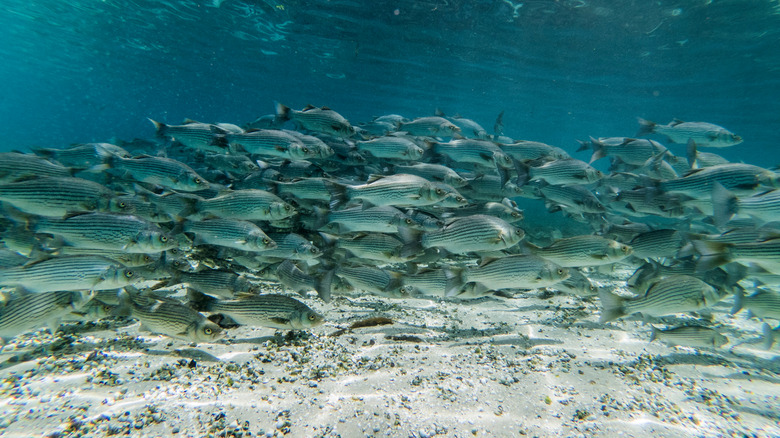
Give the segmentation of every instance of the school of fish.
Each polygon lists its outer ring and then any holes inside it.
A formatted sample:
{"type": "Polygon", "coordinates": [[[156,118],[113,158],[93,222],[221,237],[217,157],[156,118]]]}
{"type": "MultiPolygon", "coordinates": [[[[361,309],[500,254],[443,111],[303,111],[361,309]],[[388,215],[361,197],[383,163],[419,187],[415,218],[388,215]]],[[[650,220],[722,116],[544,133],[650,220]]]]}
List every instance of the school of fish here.
{"type": "Polygon", "coordinates": [[[503,136],[503,111],[490,134],[473,120],[441,114],[411,119],[389,114],[355,126],[331,108],[309,106],[298,111],[277,103],[276,112],[244,125],[191,121],[175,126],[152,120],[157,141],[76,144],[69,147],[0,153],[0,291],[0,343],[42,326],[55,330],[62,321],[120,317],[137,319],[148,331],[197,343],[216,341],[235,325],[304,330],[322,324],[326,317],[290,295],[261,293],[269,281],[306,298],[313,292],[325,303],[339,295],[372,294],[390,298],[466,299],[543,288],[600,300],[600,323],[640,314],[647,322],[668,315],[697,312],[696,323],[662,329],[653,326],[651,338],[674,345],[719,348],[729,342],[706,317],[706,310],[724,299],[733,300],[732,314],[744,309],[764,321],[764,346],[772,348],[780,333],[780,228],[774,220],[780,216],[780,173],[754,165],[733,162],[699,149],[731,147],[743,139],[716,124],[675,120],[665,126],[641,119],[637,137],[592,138],[581,142],[580,151],[593,151],[589,161],[578,159],[557,146],[503,136]],[[577,226],[555,232],[524,219],[524,209],[543,208],[577,226]],[[595,285],[589,277],[617,266],[634,271],[620,280],[634,296],[595,285]],[[648,134],[685,147],[685,157],[676,156],[648,134]],[[592,163],[609,158],[609,170],[597,170],[592,163]]]}

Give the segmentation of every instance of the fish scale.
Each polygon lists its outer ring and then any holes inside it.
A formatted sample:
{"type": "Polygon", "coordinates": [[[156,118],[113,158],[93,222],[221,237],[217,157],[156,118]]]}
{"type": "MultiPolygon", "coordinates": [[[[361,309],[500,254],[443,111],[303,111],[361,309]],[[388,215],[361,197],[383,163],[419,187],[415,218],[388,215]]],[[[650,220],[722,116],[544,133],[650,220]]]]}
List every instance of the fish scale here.
{"type": "Polygon", "coordinates": [[[5,152],[0,154],[0,181],[10,182],[21,178],[37,176],[58,177],[67,177],[71,176],[71,170],[59,164],[53,163],[37,156],[33,155],[14,152],[5,152]]]}
{"type": "Polygon", "coordinates": [[[0,309],[0,344],[8,339],[26,331],[40,327],[42,322],[52,323],[74,310],[80,308],[92,296],[81,292],[63,291],[50,291],[52,292],[27,293],[19,297],[15,297],[7,301],[0,309]]]}
{"type": "Polygon", "coordinates": [[[439,247],[455,253],[464,253],[474,251],[485,251],[505,249],[514,246],[525,236],[523,230],[515,227],[507,222],[496,217],[485,215],[474,215],[455,219],[441,230],[424,233],[421,239],[421,244],[423,248],[439,247]]]}
{"type": "Polygon", "coordinates": [[[234,191],[217,197],[196,202],[195,212],[194,216],[213,216],[246,220],[277,220],[292,216],[297,213],[294,208],[272,193],[258,189],[244,189],[234,191]]]}
{"type": "Polygon", "coordinates": [[[530,289],[550,286],[564,280],[569,277],[569,269],[559,266],[540,257],[532,255],[513,255],[489,261],[480,266],[464,270],[463,275],[463,283],[474,282],[480,283],[491,289],[530,289]]]}
{"type": "Polygon", "coordinates": [[[264,231],[252,222],[240,220],[218,218],[201,221],[189,221],[184,224],[183,230],[196,235],[196,243],[199,241],[205,243],[248,251],[263,251],[276,248],[276,243],[263,232],[264,231]]]}
{"type": "Polygon", "coordinates": [[[132,315],[140,321],[144,327],[152,332],[193,341],[214,341],[224,336],[222,329],[212,322],[206,319],[204,315],[180,303],[150,300],[151,304],[147,303],[141,304],[132,299],[132,315]]]}
{"type": "Polygon", "coordinates": [[[202,310],[209,312],[225,314],[241,325],[259,326],[283,329],[301,329],[310,328],[321,324],[323,317],[301,302],[288,296],[277,294],[262,294],[236,300],[209,300],[202,310]]]}

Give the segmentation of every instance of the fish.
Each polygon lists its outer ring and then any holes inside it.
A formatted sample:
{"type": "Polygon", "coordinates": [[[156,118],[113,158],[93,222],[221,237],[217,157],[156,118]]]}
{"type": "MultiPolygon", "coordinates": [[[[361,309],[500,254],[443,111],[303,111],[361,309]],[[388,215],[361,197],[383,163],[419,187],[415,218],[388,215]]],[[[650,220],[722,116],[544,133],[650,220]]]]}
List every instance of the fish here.
{"type": "Polygon", "coordinates": [[[456,133],[460,133],[460,128],[444,118],[435,116],[417,118],[411,121],[399,121],[397,127],[398,131],[405,132],[410,135],[416,136],[439,137],[451,137],[456,133]]]}
{"type": "Polygon", "coordinates": [[[71,312],[79,310],[92,298],[93,294],[80,291],[48,291],[39,293],[17,292],[0,307],[0,347],[18,335],[44,326],[48,327],[52,334],[56,331],[61,320],[71,312]]]}
{"type": "Polygon", "coordinates": [[[511,143],[498,143],[502,151],[518,162],[531,162],[554,161],[562,159],[571,159],[570,155],[560,148],[543,143],[534,141],[522,140],[516,140],[511,143]]]}
{"type": "Polygon", "coordinates": [[[442,298],[457,294],[463,286],[463,282],[461,274],[461,270],[452,268],[430,269],[421,270],[412,274],[403,276],[402,280],[403,284],[402,290],[410,296],[429,296],[442,298]]]}
{"type": "Polygon", "coordinates": [[[633,249],[628,245],[596,235],[580,235],[567,238],[558,239],[549,246],[545,247],[539,247],[528,242],[524,243],[530,252],[564,267],[580,267],[606,265],[618,262],[632,255],[633,249]]]}
{"type": "Polygon", "coordinates": [[[535,167],[530,166],[522,162],[518,162],[517,170],[518,174],[517,179],[517,185],[522,186],[531,181],[543,180],[549,184],[565,185],[566,184],[587,184],[596,182],[603,177],[602,172],[592,167],[583,161],[572,158],[567,158],[548,162],[535,167]]]}
{"type": "MultiPolygon", "coordinates": [[[[412,235],[404,240],[413,242],[404,249],[404,254],[414,254],[422,252],[418,247],[423,249],[434,248],[439,248],[455,254],[462,254],[470,252],[491,251],[506,249],[518,244],[525,235],[524,230],[516,227],[497,217],[486,215],[473,215],[453,219],[440,230],[423,232],[419,239],[419,246],[412,235]]],[[[401,233],[415,234],[405,229],[401,233]]]]}
{"type": "Polygon", "coordinates": [[[225,333],[223,329],[213,322],[208,320],[204,315],[181,303],[172,301],[163,301],[143,296],[136,292],[132,293],[125,291],[121,291],[120,298],[122,305],[129,307],[133,318],[138,319],[141,323],[141,328],[151,332],[196,343],[205,342],[214,342],[224,337],[225,333]]]}
{"type": "Polygon", "coordinates": [[[749,263],[757,265],[771,273],[780,273],[780,237],[751,243],[726,243],[703,240],[692,240],[691,242],[699,256],[697,263],[697,271],[706,271],[730,262],[749,263]]]}
{"type": "Polygon", "coordinates": [[[618,159],[623,163],[635,166],[642,166],[649,160],[653,158],[663,158],[668,152],[664,146],[652,140],[621,137],[605,138],[595,138],[591,137],[589,142],[580,142],[581,146],[578,151],[586,150],[589,147],[593,149],[593,153],[590,159],[589,164],[599,160],[608,156],[618,159]]]}
{"type": "Polygon", "coordinates": [[[364,205],[367,203],[376,206],[414,207],[434,204],[442,200],[450,193],[460,195],[455,188],[442,183],[431,182],[419,176],[404,174],[396,174],[387,176],[375,175],[371,176],[366,183],[358,185],[350,185],[332,184],[332,193],[331,208],[336,208],[350,201],[363,201],[364,205]]]}
{"type": "Polygon", "coordinates": [[[719,183],[722,187],[737,194],[751,194],[756,190],[764,187],[768,189],[780,187],[780,175],[772,171],[753,165],[742,163],[730,163],[692,170],[682,177],[670,180],[657,182],[656,186],[664,193],[673,193],[684,194],[694,198],[704,198],[709,200],[713,191],[715,183],[719,183]]]}
{"type": "Polygon", "coordinates": [[[0,200],[9,204],[23,212],[35,215],[51,217],[63,217],[70,214],[81,212],[106,212],[110,210],[115,193],[102,185],[94,182],[78,178],[70,177],[61,178],[55,177],[39,177],[0,185],[0,200]]]}
{"type": "Polygon", "coordinates": [[[433,143],[433,149],[434,153],[447,157],[448,160],[459,165],[463,163],[471,163],[479,166],[493,169],[497,168],[510,169],[514,168],[514,163],[511,157],[504,152],[499,146],[492,142],[487,140],[455,138],[446,143],[437,142],[433,143]]]}
{"type": "Polygon", "coordinates": [[[335,271],[331,269],[315,272],[314,276],[299,267],[299,262],[288,259],[279,264],[275,269],[275,273],[280,283],[295,292],[300,293],[310,291],[316,291],[320,299],[327,303],[331,301],[331,288],[335,271]]]}
{"type": "Polygon", "coordinates": [[[277,196],[267,191],[256,189],[243,189],[229,192],[209,199],[197,200],[191,204],[189,209],[182,214],[191,219],[208,218],[212,217],[254,221],[281,220],[296,215],[298,210],[277,196]]]}
{"type": "Polygon", "coordinates": [[[380,268],[374,266],[354,265],[340,265],[335,270],[335,275],[345,280],[356,289],[380,296],[391,298],[403,298],[408,297],[410,290],[403,288],[403,274],[399,272],[380,268]]]}
{"type": "Polygon", "coordinates": [[[275,258],[278,259],[303,260],[313,260],[323,255],[322,250],[311,241],[299,234],[293,233],[270,233],[269,237],[276,243],[276,247],[272,249],[264,251],[260,256],[265,259],[275,258]]]}
{"type": "Polygon", "coordinates": [[[103,213],[84,213],[62,219],[50,218],[43,218],[32,223],[31,228],[37,233],[48,233],[63,239],[66,244],[74,247],[107,250],[120,250],[130,253],[154,253],[164,251],[178,246],[177,240],[170,234],[155,224],[134,216],[103,213]]]}
{"type": "Polygon", "coordinates": [[[417,254],[401,254],[405,244],[402,240],[389,234],[377,233],[364,233],[349,237],[342,237],[335,239],[331,236],[328,240],[333,240],[333,245],[337,248],[346,250],[355,257],[368,260],[387,263],[399,263],[406,262],[412,258],[417,254]]]}
{"type": "Polygon", "coordinates": [[[725,226],[735,215],[745,215],[760,221],[763,223],[775,221],[780,215],[780,190],[776,189],[766,191],[743,197],[738,197],[716,181],[713,185],[712,195],[713,217],[715,224],[720,227],[725,226]]]}
{"type": "Polygon", "coordinates": [[[657,340],[671,346],[704,347],[719,348],[728,343],[729,339],[716,330],[711,328],[693,325],[695,326],[682,326],[661,330],[653,326],[650,340],[651,342],[657,340]]]}
{"type": "Polygon", "coordinates": [[[760,289],[750,296],[744,296],[744,292],[735,294],[735,303],[730,312],[732,315],[738,313],[743,309],[748,309],[749,313],[749,317],[768,318],[776,320],[780,320],[780,294],[772,290],[760,289]]]}
{"type": "Polygon", "coordinates": [[[293,110],[282,104],[276,103],[276,112],[278,120],[282,121],[291,120],[298,124],[307,130],[330,135],[341,138],[348,138],[354,135],[355,131],[351,124],[342,116],[335,111],[327,107],[318,108],[311,105],[306,106],[302,111],[293,110]]]}
{"type": "Polygon", "coordinates": [[[193,240],[196,245],[206,244],[215,245],[247,251],[256,252],[271,250],[277,247],[277,244],[256,225],[249,221],[234,219],[215,218],[199,221],[186,221],[182,227],[183,231],[193,235],[193,240]]]}
{"type": "Polygon", "coordinates": [[[380,206],[365,208],[359,206],[338,210],[318,211],[319,218],[317,222],[320,225],[313,228],[325,231],[337,231],[337,234],[343,234],[361,232],[397,233],[400,228],[424,229],[421,224],[404,212],[393,206],[380,206]]]}
{"type": "Polygon", "coordinates": [[[720,126],[705,122],[686,122],[676,119],[666,125],[661,125],[641,118],[637,118],[640,126],[637,136],[644,136],[650,134],[658,134],[667,137],[671,142],[681,144],[687,144],[691,139],[699,146],[722,148],[736,145],[742,143],[743,139],[737,135],[720,126]]]}
{"type": "Polygon", "coordinates": [[[373,157],[379,159],[390,159],[410,161],[415,161],[420,159],[423,155],[425,150],[412,141],[405,137],[391,135],[376,138],[366,141],[357,141],[356,146],[359,151],[368,152],[373,157]]]}
{"type": "Polygon", "coordinates": [[[636,313],[641,313],[645,317],[654,317],[699,310],[710,307],[724,298],[727,294],[724,289],[717,289],[695,277],[684,275],[670,275],[659,280],[650,287],[644,296],[628,299],[603,289],[598,292],[602,307],[600,319],[601,323],[612,321],[636,313]]]}
{"type": "Polygon", "coordinates": [[[15,152],[4,152],[0,154],[0,183],[5,183],[37,177],[54,177],[65,178],[73,176],[73,170],[62,165],[31,154],[26,154],[15,152]]]}
{"type": "Polygon", "coordinates": [[[632,256],[640,258],[661,258],[666,257],[673,258],[677,256],[687,241],[686,236],[682,232],[672,229],[660,229],[642,233],[633,238],[628,244],[633,250],[632,256]]]}
{"type": "Polygon", "coordinates": [[[516,223],[524,220],[524,214],[523,210],[519,209],[516,202],[512,201],[505,197],[501,202],[488,201],[483,204],[476,204],[446,212],[442,216],[447,219],[453,217],[458,217],[469,216],[477,214],[484,214],[498,218],[510,223],[516,223]]]}
{"type": "MultiPolygon", "coordinates": [[[[121,147],[110,143],[85,143],[83,144],[75,144],[62,149],[56,148],[37,148],[33,150],[35,154],[50,160],[54,160],[58,163],[69,168],[84,169],[106,163],[110,157],[117,156],[124,158],[129,158],[132,156],[128,151],[121,147]]],[[[43,171],[39,170],[35,174],[39,176],[45,176],[43,171]]],[[[45,175],[46,176],[73,176],[71,175],[45,175]]]]}
{"type": "Polygon", "coordinates": [[[770,350],[780,339],[780,326],[774,329],[767,323],[763,323],[762,326],[762,338],[765,350],[770,350]]]}
{"type": "Polygon", "coordinates": [[[534,289],[552,286],[568,278],[570,269],[559,266],[554,263],[537,256],[519,254],[494,259],[490,258],[483,259],[482,263],[476,267],[464,269],[462,275],[462,282],[467,283],[473,282],[478,283],[487,290],[516,289],[534,289]]]}
{"type": "Polygon", "coordinates": [[[215,299],[190,290],[188,297],[190,305],[202,312],[223,314],[228,316],[238,324],[251,326],[293,330],[310,329],[321,325],[324,321],[324,317],[300,301],[285,295],[275,294],[264,294],[245,296],[239,299],[229,300],[215,299]]]}
{"type": "Polygon", "coordinates": [[[568,277],[550,286],[553,289],[569,294],[583,296],[592,296],[598,294],[598,287],[595,285],[584,275],[578,269],[572,268],[568,268],[568,277]]]}
{"type": "Polygon", "coordinates": [[[124,158],[117,156],[111,156],[101,168],[107,172],[119,178],[157,185],[176,190],[190,192],[203,190],[208,188],[210,183],[196,172],[189,166],[181,162],[169,158],[146,156],[139,156],[131,158],[124,158]]]}
{"type": "Polygon", "coordinates": [[[82,255],[55,257],[36,261],[17,267],[10,267],[0,270],[0,285],[4,286],[19,287],[31,292],[51,292],[61,290],[92,290],[115,289],[139,282],[144,280],[141,269],[130,269],[113,260],[100,256],[82,255]]]}
{"type": "Polygon", "coordinates": [[[317,151],[309,148],[295,137],[282,131],[276,130],[258,130],[244,133],[227,135],[225,139],[229,144],[232,149],[240,148],[247,153],[264,157],[273,157],[294,160],[303,160],[317,156],[317,151]]]}
{"type": "Polygon", "coordinates": [[[224,135],[229,132],[216,125],[191,121],[182,125],[168,125],[164,123],[158,122],[149,118],[148,120],[154,125],[157,137],[168,138],[178,142],[189,148],[203,151],[207,151],[219,153],[228,153],[229,151],[226,146],[214,141],[216,135],[224,135]]]}
{"type": "Polygon", "coordinates": [[[457,189],[466,185],[468,181],[451,168],[439,164],[423,163],[417,163],[410,165],[402,165],[394,166],[394,173],[399,173],[415,175],[422,177],[430,181],[442,182],[451,186],[457,189]]]}
{"type": "Polygon", "coordinates": [[[166,287],[178,284],[186,284],[189,289],[213,296],[230,299],[234,298],[236,294],[240,293],[255,294],[260,292],[260,286],[245,275],[228,270],[214,269],[209,269],[195,272],[187,272],[177,271],[173,272],[170,278],[162,282],[161,286],[166,287]]]}

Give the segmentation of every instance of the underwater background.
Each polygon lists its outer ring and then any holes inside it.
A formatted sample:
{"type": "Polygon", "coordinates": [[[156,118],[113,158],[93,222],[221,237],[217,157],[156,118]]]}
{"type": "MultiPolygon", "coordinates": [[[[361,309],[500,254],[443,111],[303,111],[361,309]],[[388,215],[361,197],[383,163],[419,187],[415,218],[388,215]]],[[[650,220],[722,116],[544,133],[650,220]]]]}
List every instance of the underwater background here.
{"type": "Polygon", "coordinates": [[[0,103],[2,150],[62,146],[73,143],[154,136],[147,117],[175,124],[187,117],[197,120],[243,123],[272,112],[275,99],[297,109],[309,104],[334,108],[355,124],[383,114],[396,113],[409,117],[432,115],[435,108],[474,119],[489,128],[500,111],[505,110],[506,136],[550,143],[570,151],[586,136],[635,135],[637,116],[663,123],[674,119],[716,123],[742,136],[746,143],[722,152],[727,159],[772,165],[779,161],[775,146],[780,110],[780,3],[768,0],[623,1],[591,0],[533,1],[486,0],[466,1],[243,1],[239,0],[155,1],[5,0],[0,11],[0,83],[4,89],[0,103]]]}

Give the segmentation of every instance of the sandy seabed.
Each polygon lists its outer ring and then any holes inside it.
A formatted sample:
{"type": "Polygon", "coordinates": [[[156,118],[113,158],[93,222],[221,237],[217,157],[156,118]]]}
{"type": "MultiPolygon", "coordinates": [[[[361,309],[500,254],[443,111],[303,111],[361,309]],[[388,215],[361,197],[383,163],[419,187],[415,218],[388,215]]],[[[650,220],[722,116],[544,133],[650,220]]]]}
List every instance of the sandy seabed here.
{"type": "MultiPolygon", "coordinates": [[[[598,323],[598,300],[532,290],[509,298],[487,297],[469,301],[397,300],[371,296],[339,297],[327,305],[313,299],[306,302],[327,317],[327,323],[308,332],[285,332],[249,327],[234,328],[219,343],[195,345],[139,330],[137,321],[108,321],[64,324],[55,336],[43,330],[18,337],[0,353],[0,436],[17,437],[167,436],[408,437],[450,436],[455,437],[592,437],[596,436],[665,437],[780,436],[780,357],[777,350],[765,351],[759,342],[761,321],[728,314],[731,297],[714,308],[711,316],[731,342],[720,349],[693,349],[648,342],[651,328],[636,317],[608,324],[598,323]],[[393,324],[349,329],[351,323],[379,316],[391,319],[393,324]]],[[[675,325],[693,318],[683,316],[662,318],[655,326],[675,325]]]]}

